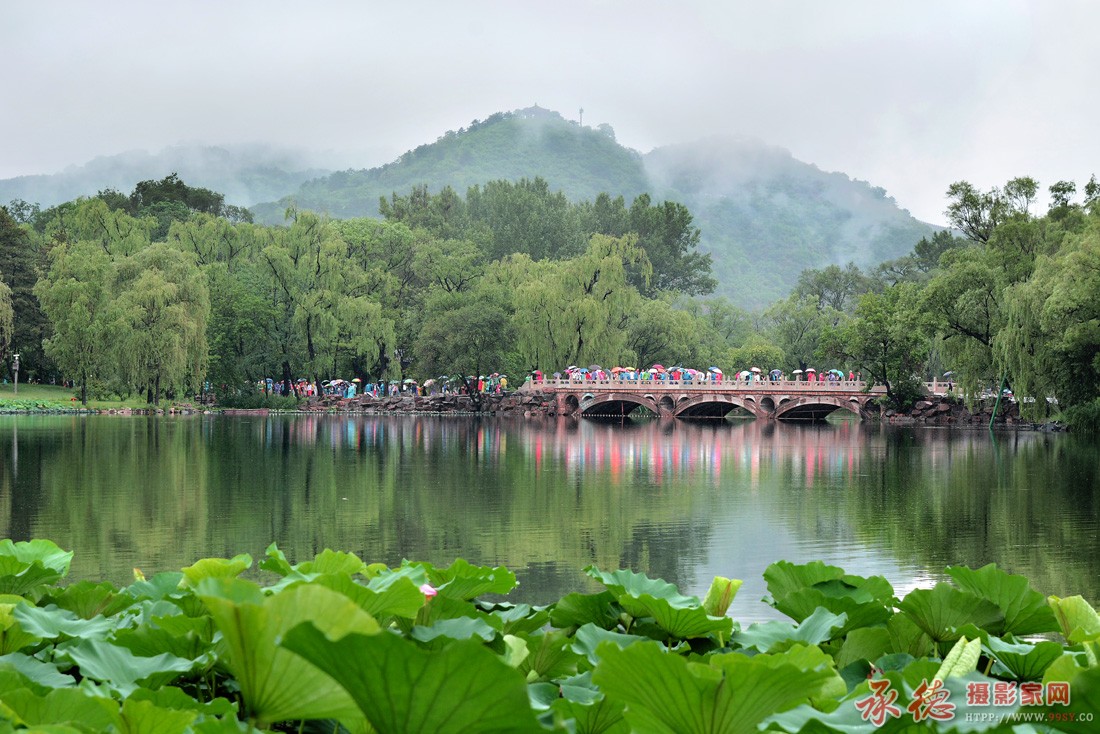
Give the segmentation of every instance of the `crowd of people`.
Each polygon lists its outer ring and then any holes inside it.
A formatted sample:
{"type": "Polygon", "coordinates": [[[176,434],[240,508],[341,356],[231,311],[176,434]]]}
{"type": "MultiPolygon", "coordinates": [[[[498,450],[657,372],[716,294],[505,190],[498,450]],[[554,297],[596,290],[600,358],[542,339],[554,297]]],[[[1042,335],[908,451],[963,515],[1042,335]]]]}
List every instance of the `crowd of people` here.
{"type": "MultiPolygon", "coordinates": [[[[712,366],[704,371],[678,365],[670,367],[655,364],[649,368],[640,370],[634,367],[614,367],[606,370],[597,364],[584,367],[570,366],[561,372],[552,372],[549,378],[576,381],[672,381],[683,382],[700,381],[719,382],[740,381],[748,383],[762,381],[778,382],[785,381],[825,382],[862,381],[862,373],[850,370],[846,373],[838,369],[819,371],[813,368],[797,369],[788,373],[780,369],[764,371],[756,366],[727,375],[720,367],[712,366]]],[[[546,379],[542,370],[533,370],[527,378],[537,383],[546,379]]]]}
{"type": "MultiPolygon", "coordinates": [[[[578,381],[608,381],[741,382],[745,383],[790,381],[821,382],[825,383],[862,381],[861,373],[849,370],[847,374],[838,369],[820,370],[810,368],[788,372],[778,369],[764,370],[754,367],[726,375],[722,369],[713,366],[704,371],[678,365],[670,367],[656,364],[647,369],[617,366],[606,370],[597,364],[586,367],[569,366],[562,371],[546,375],[538,368],[527,373],[526,380],[539,385],[548,379],[578,381]]],[[[506,394],[509,385],[507,374],[493,373],[479,376],[442,376],[419,381],[412,379],[366,382],[358,378],[347,380],[338,378],[318,383],[302,378],[289,384],[268,378],[257,383],[258,391],[278,395],[292,395],[306,399],[316,396],[331,396],[339,398],[353,398],[359,395],[369,395],[374,398],[409,396],[489,394],[506,394]]]]}

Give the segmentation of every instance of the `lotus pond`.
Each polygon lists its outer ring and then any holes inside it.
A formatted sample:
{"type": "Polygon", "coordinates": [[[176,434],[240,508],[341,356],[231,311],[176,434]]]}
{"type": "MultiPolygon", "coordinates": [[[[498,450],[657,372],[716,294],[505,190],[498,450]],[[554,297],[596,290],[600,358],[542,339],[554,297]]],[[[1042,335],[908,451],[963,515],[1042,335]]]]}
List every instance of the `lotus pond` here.
{"type": "Polygon", "coordinates": [[[88,581],[63,584],[73,556],[46,539],[15,543],[0,541],[0,731],[157,733],[280,731],[464,733],[492,732],[701,733],[904,731],[1091,731],[1100,701],[1100,616],[1082,597],[1043,597],[1024,579],[990,565],[977,570],[959,566],[944,570],[950,581],[899,596],[886,578],[854,576],[828,564],[775,562],[764,571],[770,605],[789,619],[743,625],[726,615],[741,581],[715,577],[704,599],[682,595],[673,585],[626,570],[584,569],[600,591],[568,594],[546,606],[503,601],[517,582],[507,568],[476,566],[459,559],[444,569],[427,563],[367,564],[353,554],[326,550],[296,565],[273,543],[256,566],[272,582],[262,586],[239,576],[254,563],[250,555],[202,559],[180,570],[145,577],[138,571],[126,587],[88,581]]]}

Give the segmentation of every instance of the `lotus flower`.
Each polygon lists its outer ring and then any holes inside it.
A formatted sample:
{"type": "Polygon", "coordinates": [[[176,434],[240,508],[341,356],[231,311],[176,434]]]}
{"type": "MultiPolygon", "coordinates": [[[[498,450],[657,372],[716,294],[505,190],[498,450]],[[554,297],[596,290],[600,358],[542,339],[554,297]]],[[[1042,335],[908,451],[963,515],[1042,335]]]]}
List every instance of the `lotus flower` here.
{"type": "Polygon", "coordinates": [[[437,589],[426,583],[420,586],[419,589],[425,596],[427,601],[436,596],[438,593],[437,589]]]}

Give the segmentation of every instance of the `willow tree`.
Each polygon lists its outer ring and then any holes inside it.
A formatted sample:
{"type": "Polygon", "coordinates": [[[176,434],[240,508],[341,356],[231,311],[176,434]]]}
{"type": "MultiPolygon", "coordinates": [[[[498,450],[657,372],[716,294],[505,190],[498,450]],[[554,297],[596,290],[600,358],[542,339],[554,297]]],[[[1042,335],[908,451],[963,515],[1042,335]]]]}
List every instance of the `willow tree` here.
{"type": "Polygon", "coordinates": [[[132,386],[145,389],[150,403],[157,405],[162,394],[170,389],[179,393],[188,387],[196,388],[204,375],[208,356],[206,330],[210,307],[207,283],[193,256],[161,243],[149,246],[117,262],[115,272],[114,287],[124,329],[118,344],[118,359],[121,375],[132,386]]]}
{"type": "Polygon", "coordinates": [[[291,327],[286,334],[288,347],[291,339],[304,347],[305,354],[283,351],[281,363],[284,381],[292,380],[295,365],[315,379],[327,374],[334,376],[341,366],[343,358],[372,363],[394,343],[393,321],[385,316],[381,305],[372,295],[376,283],[371,275],[348,260],[348,244],[341,238],[339,230],[311,212],[290,212],[293,222],[287,230],[279,232],[262,251],[272,295],[278,306],[277,320],[284,328],[291,327]]]}
{"type": "Polygon", "coordinates": [[[52,334],[42,342],[46,354],[55,361],[63,374],[73,377],[80,387],[81,403],[86,406],[89,381],[106,377],[115,354],[120,326],[118,309],[113,294],[113,265],[110,256],[96,242],[79,242],[71,245],[59,245],[51,251],[49,269],[38,282],[34,291],[49,321],[52,334]]]}
{"type": "Polygon", "coordinates": [[[528,276],[516,285],[514,300],[516,326],[519,333],[519,350],[529,364],[549,371],[570,364],[617,361],[623,353],[627,337],[626,327],[631,314],[641,298],[636,288],[628,283],[628,269],[633,266],[649,273],[648,261],[634,234],[618,238],[593,234],[585,252],[574,259],[533,263],[518,261],[514,264],[528,269],[528,276]]]}

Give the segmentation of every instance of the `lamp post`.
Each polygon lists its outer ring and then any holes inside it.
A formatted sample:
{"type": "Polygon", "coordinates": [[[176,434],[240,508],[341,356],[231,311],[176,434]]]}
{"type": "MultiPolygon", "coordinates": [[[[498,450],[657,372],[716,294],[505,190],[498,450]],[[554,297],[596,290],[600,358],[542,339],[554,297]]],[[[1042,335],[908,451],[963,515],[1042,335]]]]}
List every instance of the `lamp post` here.
{"type": "Polygon", "coordinates": [[[14,380],[13,394],[18,394],[18,377],[20,365],[20,355],[16,352],[13,356],[12,369],[14,380]]]}

